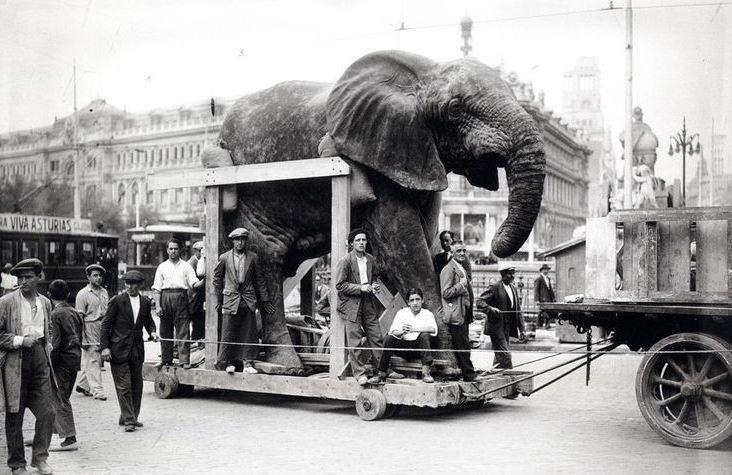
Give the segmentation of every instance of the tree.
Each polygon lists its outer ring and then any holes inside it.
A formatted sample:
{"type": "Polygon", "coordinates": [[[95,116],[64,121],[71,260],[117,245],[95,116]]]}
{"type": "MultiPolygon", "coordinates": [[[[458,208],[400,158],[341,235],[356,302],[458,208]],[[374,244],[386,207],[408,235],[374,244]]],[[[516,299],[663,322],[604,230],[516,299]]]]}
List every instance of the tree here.
{"type": "Polygon", "coordinates": [[[17,175],[4,181],[0,187],[0,212],[5,212],[57,216],[73,216],[73,188],[63,181],[49,180],[45,182],[39,182],[25,179],[22,175],[17,175]]]}

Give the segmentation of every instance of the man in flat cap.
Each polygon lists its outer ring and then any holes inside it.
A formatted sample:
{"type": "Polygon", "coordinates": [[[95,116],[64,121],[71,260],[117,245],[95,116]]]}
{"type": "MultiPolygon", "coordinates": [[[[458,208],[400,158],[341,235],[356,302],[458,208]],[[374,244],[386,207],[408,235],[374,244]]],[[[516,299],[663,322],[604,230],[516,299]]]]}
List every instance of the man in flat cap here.
{"type": "MultiPolygon", "coordinates": [[[[194,288],[190,289],[189,294],[189,310],[191,317],[192,327],[191,340],[201,340],[205,338],[205,314],[204,310],[205,292],[205,284],[194,288]]],[[[196,271],[200,260],[202,260],[202,251],[204,247],[203,241],[196,241],[192,246],[193,255],[188,260],[189,265],[196,271]]],[[[205,278],[205,274],[200,274],[196,273],[198,278],[202,280],[205,278]]]]}
{"type": "Polygon", "coordinates": [[[172,339],[174,334],[177,341],[179,363],[186,369],[190,368],[190,333],[190,314],[188,306],[188,294],[190,290],[204,285],[204,281],[199,281],[193,268],[185,261],[180,258],[181,243],[176,239],[170,239],[167,244],[167,251],[169,259],[161,263],[156,270],[154,281],[152,288],[155,293],[156,307],[160,313],[160,335],[164,340],[160,342],[162,352],[160,366],[173,364],[173,342],[166,339],[172,339]]]}
{"type": "Polygon", "coordinates": [[[215,369],[232,373],[240,366],[245,373],[257,373],[252,363],[257,357],[259,350],[257,344],[259,339],[255,311],[257,302],[259,302],[263,310],[270,314],[274,313],[274,308],[267,288],[266,281],[259,264],[257,254],[246,249],[250,232],[244,228],[236,228],[229,235],[234,248],[220,255],[213,274],[213,285],[218,299],[217,308],[222,312],[222,322],[221,341],[244,343],[248,345],[231,345],[221,344],[215,369]]]}
{"type": "Polygon", "coordinates": [[[0,271],[0,296],[4,295],[11,292],[16,289],[17,283],[17,278],[10,272],[13,266],[9,263],[6,263],[3,267],[2,271],[0,271]]]}
{"type": "Polygon", "coordinates": [[[8,465],[14,475],[27,474],[22,428],[25,410],[29,408],[35,417],[35,432],[33,440],[31,465],[43,474],[51,474],[52,470],[47,463],[48,453],[55,417],[52,401],[52,387],[55,383],[50,356],[50,334],[49,327],[51,302],[37,291],[38,284],[42,278],[43,264],[37,259],[25,259],[11,269],[11,273],[18,278],[18,289],[0,298],[0,361],[4,360],[4,364],[0,364],[0,412],[5,411],[5,430],[8,452],[8,465]]]}
{"type": "Polygon", "coordinates": [[[101,322],[106,312],[109,298],[107,290],[102,286],[105,273],[105,268],[98,264],[93,264],[86,267],[85,271],[89,283],[77,293],[75,304],[76,310],[81,313],[84,319],[84,330],[82,340],[82,348],[81,371],[78,379],[76,391],[87,396],[92,396],[98,400],[106,400],[107,396],[102,383],[101,369],[100,340],[101,322]]]}
{"type": "Polygon", "coordinates": [[[509,345],[509,336],[525,339],[525,332],[518,292],[513,284],[515,272],[515,268],[509,264],[500,263],[498,269],[501,276],[501,280],[491,285],[476,301],[477,308],[487,315],[484,330],[484,334],[490,337],[494,355],[494,361],[493,366],[500,369],[512,369],[512,362],[509,345]]]}
{"type": "MultiPolygon", "coordinates": [[[[548,264],[543,264],[540,268],[540,275],[534,280],[534,300],[535,304],[543,302],[555,302],[555,297],[554,290],[550,279],[548,275],[550,268],[548,264]]],[[[550,319],[544,312],[540,312],[538,319],[538,326],[543,326],[545,323],[545,328],[547,329],[551,328],[550,319]]]]}
{"type": "Polygon", "coordinates": [[[77,374],[80,368],[81,356],[81,345],[83,329],[83,316],[66,302],[70,291],[65,280],[58,279],[51,282],[48,288],[48,293],[53,305],[50,322],[51,337],[51,361],[58,389],[57,396],[54,400],[56,409],[55,430],[61,440],[60,444],[52,446],[51,451],[70,451],[78,449],[74,416],[70,400],[77,374]]]}
{"type": "Polygon", "coordinates": [[[144,425],[138,420],[140,410],[143,384],[142,367],[144,360],[144,343],[142,333],[143,326],[152,338],[157,341],[156,325],[153,320],[151,310],[151,300],[139,293],[145,278],[140,271],[132,270],[122,276],[125,286],[125,291],[111,299],[102,322],[101,337],[102,359],[111,362],[111,369],[121,413],[118,423],[124,426],[126,432],[133,432],[144,425]]]}

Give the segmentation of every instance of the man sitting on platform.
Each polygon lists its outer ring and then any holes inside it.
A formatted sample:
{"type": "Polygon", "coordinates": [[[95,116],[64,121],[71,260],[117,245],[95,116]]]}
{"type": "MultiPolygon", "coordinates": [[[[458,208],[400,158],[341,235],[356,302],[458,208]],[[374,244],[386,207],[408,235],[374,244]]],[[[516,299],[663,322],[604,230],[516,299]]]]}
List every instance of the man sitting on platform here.
{"type": "Polygon", "coordinates": [[[379,373],[367,382],[374,384],[385,381],[392,353],[396,351],[406,359],[411,359],[414,355],[412,351],[400,351],[395,349],[419,350],[422,366],[422,378],[425,383],[434,383],[434,379],[429,372],[433,362],[430,344],[430,336],[437,336],[437,326],[433,313],[426,309],[422,309],[423,299],[423,291],[418,288],[411,288],[407,291],[408,307],[399,310],[396,314],[384,343],[384,347],[378,366],[379,373]]]}

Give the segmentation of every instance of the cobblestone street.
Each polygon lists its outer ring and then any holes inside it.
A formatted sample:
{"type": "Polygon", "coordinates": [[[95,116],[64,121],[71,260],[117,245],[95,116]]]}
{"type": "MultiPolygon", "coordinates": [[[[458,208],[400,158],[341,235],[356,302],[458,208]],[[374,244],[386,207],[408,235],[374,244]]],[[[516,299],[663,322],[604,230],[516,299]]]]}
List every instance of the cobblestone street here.
{"type": "MultiPolygon", "coordinates": [[[[351,403],[251,394],[198,388],[192,397],[164,400],[155,397],[152,384],[146,382],[140,419],[146,426],[131,435],[116,425],[118,410],[109,370],[103,373],[110,399],[102,403],[75,393],[72,397],[81,449],[76,452],[52,453],[49,462],[57,474],[274,473],[454,473],[463,472],[500,473],[728,473],[732,450],[731,440],[712,450],[688,450],[668,445],[647,426],[635,403],[634,378],[640,356],[629,354],[607,355],[594,363],[591,385],[585,388],[583,370],[530,397],[513,400],[498,399],[482,409],[404,410],[396,417],[375,422],[360,421],[351,403]]],[[[488,367],[490,352],[473,355],[479,367],[488,367]]],[[[514,355],[517,362],[543,356],[535,352],[514,355]]],[[[26,417],[26,435],[32,427],[32,416],[26,417]]],[[[537,364],[537,369],[554,363],[554,358],[537,364]]],[[[3,439],[1,453],[4,468],[6,451],[3,439]]]]}

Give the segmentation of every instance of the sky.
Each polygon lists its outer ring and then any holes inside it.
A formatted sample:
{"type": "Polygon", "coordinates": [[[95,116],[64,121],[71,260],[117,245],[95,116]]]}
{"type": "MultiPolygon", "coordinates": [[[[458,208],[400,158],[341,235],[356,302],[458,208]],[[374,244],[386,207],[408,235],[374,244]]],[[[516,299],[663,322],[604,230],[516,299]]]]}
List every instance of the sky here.
{"type": "MultiPolygon", "coordinates": [[[[288,79],[334,82],[348,65],[367,52],[384,49],[400,49],[418,53],[442,62],[461,56],[460,18],[468,14],[473,20],[472,55],[486,64],[517,72],[520,80],[533,82],[534,91],[545,91],[546,106],[561,116],[562,76],[582,56],[597,56],[601,70],[603,108],[617,157],[622,153],[617,138],[624,126],[625,68],[625,2],[586,0],[454,0],[448,1],[426,0],[242,0],[174,1],[134,0],[0,0],[0,133],[48,125],[73,111],[73,64],[77,65],[77,105],[81,107],[97,97],[132,112],[202,101],[212,97],[237,97],[288,79]]],[[[732,0],[713,3],[700,0],[634,0],[634,104],[643,107],[645,121],[653,128],[660,142],[656,174],[668,180],[681,176],[680,158],[667,156],[669,136],[679,131],[685,116],[689,131],[699,133],[704,147],[708,148],[714,122],[715,133],[726,132],[732,148],[732,83],[732,0]]],[[[692,174],[698,162],[695,156],[687,161],[687,175],[692,174]]]]}

